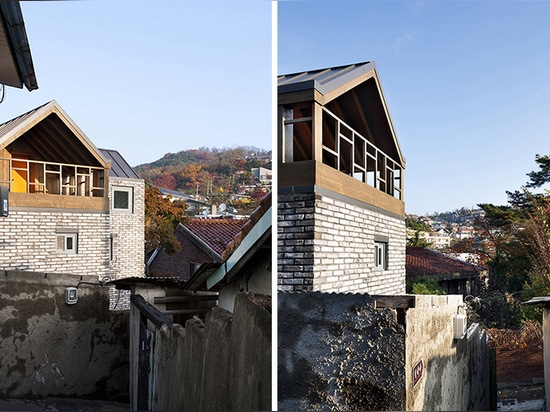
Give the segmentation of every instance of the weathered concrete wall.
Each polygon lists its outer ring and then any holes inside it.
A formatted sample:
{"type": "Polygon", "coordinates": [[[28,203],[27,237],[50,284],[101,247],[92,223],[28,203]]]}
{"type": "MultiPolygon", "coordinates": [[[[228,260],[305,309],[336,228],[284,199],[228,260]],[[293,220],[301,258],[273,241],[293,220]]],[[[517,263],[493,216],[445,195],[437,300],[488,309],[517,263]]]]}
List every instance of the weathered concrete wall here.
{"type": "Polygon", "coordinates": [[[78,285],[78,302],[74,305],[66,305],[65,300],[65,287],[76,287],[80,281],[98,283],[98,276],[80,276],[60,274],[6,271],[0,271],[0,377],[0,397],[88,396],[104,399],[128,395],[128,313],[110,313],[108,290],[99,286],[83,284],[78,285]]]}
{"type": "Polygon", "coordinates": [[[367,295],[353,294],[325,294],[317,292],[301,293],[279,293],[278,298],[278,410],[403,410],[405,406],[405,330],[397,321],[396,312],[390,309],[374,309],[374,299],[367,295]]]}
{"type": "Polygon", "coordinates": [[[463,339],[454,339],[453,317],[457,314],[459,306],[463,304],[462,295],[435,296],[416,295],[416,307],[407,310],[406,317],[407,333],[406,348],[407,410],[490,410],[487,334],[475,324],[471,326],[463,339]],[[419,361],[423,361],[423,375],[414,386],[413,368],[419,361]]]}
{"type": "Polygon", "coordinates": [[[233,314],[219,308],[212,309],[208,314],[205,323],[197,318],[186,322],[185,328],[177,324],[165,325],[156,331],[155,346],[153,384],[153,401],[152,410],[177,410],[186,411],[209,410],[271,410],[271,297],[242,293],[237,296],[233,314]]]}
{"type": "Polygon", "coordinates": [[[278,393],[279,410],[489,410],[489,377],[487,335],[475,324],[463,339],[454,339],[453,318],[462,302],[462,296],[430,296],[416,295],[416,307],[407,309],[404,315],[397,313],[406,309],[374,309],[374,298],[368,295],[352,294],[329,294],[317,292],[298,292],[278,294],[278,393]],[[413,385],[413,368],[421,360],[424,367],[417,384],[413,385]]]}

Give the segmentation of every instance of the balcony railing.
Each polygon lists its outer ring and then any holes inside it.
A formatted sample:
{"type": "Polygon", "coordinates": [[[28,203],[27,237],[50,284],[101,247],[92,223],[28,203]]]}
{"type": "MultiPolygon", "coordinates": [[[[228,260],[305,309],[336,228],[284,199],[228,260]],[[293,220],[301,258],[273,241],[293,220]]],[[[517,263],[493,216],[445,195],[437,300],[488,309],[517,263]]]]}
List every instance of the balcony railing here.
{"type": "Polygon", "coordinates": [[[322,147],[323,163],[330,166],[398,199],[402,200],[402,167],[395,161],[327,109],[323,107],[323,142],[322,147]]]}
{"type": "Polygon", "coordinates": [[[8,187],[11,192],[28,193],[43,193],[59,195],[99,197],[105,197],[105,168],[61,163],[45,162],[32,160],[11,158],[0,158],[0,184],[8,187]]]}
{"type": "MultiPolygon", "coordinates": [[[[323,106],[322,111],[322,162],[331,167],[400,200],[403,200],[403,167],[334,114],[323,106]]],[[[312,133],[313,127],[313,118],[311,106],[305,104],[283,109],[283,128],[284,150],[282,154],[283,163],[307,160],[312,160],[315,146],[312,133]]]]}

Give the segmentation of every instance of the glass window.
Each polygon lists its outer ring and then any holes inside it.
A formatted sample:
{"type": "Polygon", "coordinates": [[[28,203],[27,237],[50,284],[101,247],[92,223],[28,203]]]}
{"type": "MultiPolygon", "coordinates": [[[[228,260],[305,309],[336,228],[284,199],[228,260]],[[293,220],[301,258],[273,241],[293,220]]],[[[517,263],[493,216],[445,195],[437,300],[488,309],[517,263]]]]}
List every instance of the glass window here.
{"type": "Polygon", "coordinates": [[[114,187],[113,190],[113,194],[112,199],[113,209],[119,211],[125,211],[132,212],[133,202],[133,192],[132,188],[126,187],[114,187]]]}
{"type": "Polygon", "coordinates": [[[77,233],[67,233],[63,234],[56,234],[56,251],[62,253],[73,254],[77,254],[77,241],[78,237],[77,233]]]}
{"type": "Polygon", "coordinates": [[[384,242],[375,241],[375,268],[383,270],[387,269],[387,244],[388,243],[384,242]]]}

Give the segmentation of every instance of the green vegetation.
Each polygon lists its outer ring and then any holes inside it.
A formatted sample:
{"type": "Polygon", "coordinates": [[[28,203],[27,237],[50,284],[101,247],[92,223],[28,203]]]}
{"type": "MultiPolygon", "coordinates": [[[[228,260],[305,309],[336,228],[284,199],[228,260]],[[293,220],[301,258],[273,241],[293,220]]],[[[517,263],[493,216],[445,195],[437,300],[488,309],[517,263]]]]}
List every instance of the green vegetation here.
{"type": "Polygon", "coordinates": [[[482,250],[488,257],[489,280],[482,288],[479,295],[481,305],[474,311],[484,325],[502,328],[518,328],[528,319],[540,319],[540,308],[524,307],[520,303],[536,296],[544,296],[550,294],[550,193],[546,190],[540,194],[531,191],[550,182],[550,157],[536,155],[536,162],[540,170],[526,174],[531,179],[522,190],[508,192],[508,205],[479,204],[485,213],[483,218],[477,219],[476,223],[483,233],[482,250]]]}
{"type": "Polygon", "coordinates": [[[446,295],[446,291],[440,286],[436,280],[423,278],[417,278],[410,282],[407,282],[406,289],[407,293],[429,295],[446,295]]]}

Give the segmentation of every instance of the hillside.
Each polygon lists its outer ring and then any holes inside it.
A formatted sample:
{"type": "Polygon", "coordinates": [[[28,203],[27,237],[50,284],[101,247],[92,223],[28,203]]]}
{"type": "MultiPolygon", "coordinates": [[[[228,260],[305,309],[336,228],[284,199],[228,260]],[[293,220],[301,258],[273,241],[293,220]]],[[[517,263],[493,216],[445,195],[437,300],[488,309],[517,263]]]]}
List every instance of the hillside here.
{"type": "MultiPolygon", "coordinates": [[[[214,204],[227,203],[236,207],[243,207],[243,200],[237,201],[235,195],[246,195],[257,201],[271,188],[254,179],[251,169],[261,167],[271,170],[271,151],[250,147],[226,148],[222,149],[201,147],[201,148],[182,151],[175,153],[168,153],[160,159],[150,163],[139,165],[133,168],[146,182],[156,186],[189,194],[209,201],[214,204]]],[[[246,210],[255,205],[245,205],[246,210]]]]}

